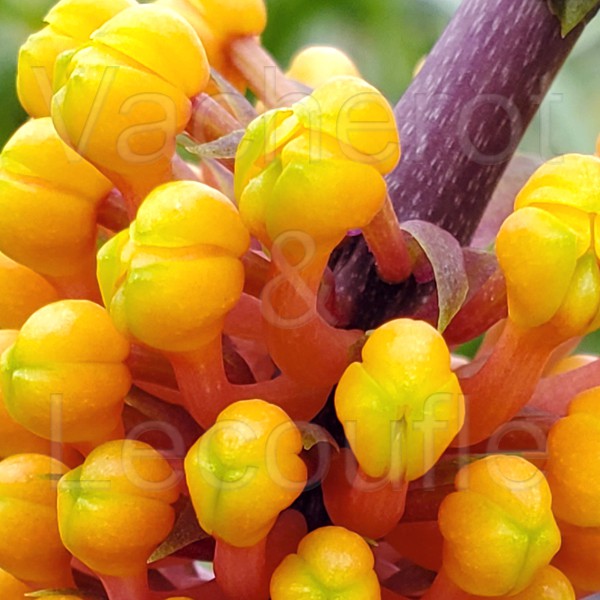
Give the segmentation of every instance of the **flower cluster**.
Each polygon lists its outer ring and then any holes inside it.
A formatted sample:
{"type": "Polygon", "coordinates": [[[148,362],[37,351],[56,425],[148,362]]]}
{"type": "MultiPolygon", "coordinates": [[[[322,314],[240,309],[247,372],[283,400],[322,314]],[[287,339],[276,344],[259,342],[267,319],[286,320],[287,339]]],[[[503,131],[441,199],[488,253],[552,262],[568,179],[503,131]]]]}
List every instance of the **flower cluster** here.
{"type": "Polygon", "coordinates": [[[398,222],[385,178],[402,158],[395,113],[383,94],[361,78],[352,61],[337,49],[317,47],[301,52],[284,75],[259,43],[267,19],[263,1],[163,0],[141,5],[133,0],[62,0],[47,14],[45,27],[25,41],[19,56],[18,92],[31,119],[16,131],[0,155],[0,598],[78,598],[276,600],[331,598],[350,600],[407,599],[417,573],[423,599],[575,599],[575,591],[600,591],[600,376],[596,358],[567,357],[578,338],[600,327],[600,157],[568,154],[541,166],[517,195],[513,211],[497,232],[495,248],[484,255],[447,243],[449,235],[428,224],[398,222]],[[371,331],[352,328],[344,308],[344,287],[330,269],[332,254],[358,233],[365,237],[381,280],[427,294],[371,331]],[[453,354],[459,344],[486,335],[478,354],[469,362],[453,354]],[[435,235],[445,238],[455,271],[440,268],[435,235]],[[549,451],[527,456],[529,435],[549,451]],[[257,75],[273,68],[274,89],[257,75]],[[253,106],[243,93],[247,86],[258,97],[253,106]]]}

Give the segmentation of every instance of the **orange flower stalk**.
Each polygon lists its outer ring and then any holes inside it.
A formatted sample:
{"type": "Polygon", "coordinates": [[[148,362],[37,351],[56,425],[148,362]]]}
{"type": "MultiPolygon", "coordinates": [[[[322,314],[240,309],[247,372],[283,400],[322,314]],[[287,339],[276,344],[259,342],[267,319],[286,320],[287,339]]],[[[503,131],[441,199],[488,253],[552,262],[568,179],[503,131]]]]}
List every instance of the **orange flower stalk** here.
{"type": "Polygon", "coordinates": [[[184,131],[192,112],[191,99],[202,91],[208,82],[209,69],[204,50],[197,36],[188,23],[173,11],[151,5],[138,5],[120,12],[92,34],[88,44],[71,54],[63,54],[56,74],[57,90],[53,100],[52,115],[59,134],[83,156],[99,168],[116,185],[126,198],[131,218],[147,193],[157,185],[173,179],[172,164],[176,135],[184,131]]]}
{"type": "Polygon", "coordinates": [[[328,390],[299,385],[285,377],[253,385],[237,386],[228,382],[224,368],[221,336],[226,315],[238,301],[243,290],[244,270],[240,258],[248,248],[249,236],[233,204],[218,191],[198,182],[177,182],[156,188],[141,205],[137,218],[130,228],[109,241],[99,253],[99,278],[104,300],[118,328],[139,342],[163,352],[174,367],[186,406],[197,421],[205,428],[213,424],[219,412],[233,401],[259,395],[281,404],[302,418],[312,418],[325,402],[328,390]]]}
{"type": "Polygon", "coordinates": [[[335,396],[336,411],[358,464],[358,470],[346,461],[350,454],[343,454],[333,462],[323,488],[325,504],[334,523],[349,527],[368,537],[378,538],[393,530],[403,513],[407,484],[425,474],[436,462],[460,429],[464,418],[464,402],[458,381],[450,368],[450,353],[441,335],[427,323],[400,318],[381,326],[369,338],[362,350],[362,361],[351,364],[340,379],[335,396]]]}
{"type": "Polygon", "coordinates": [[[391,107],[379,92],[358,78],[341,77],[330,81],[291,108],[267,112],[251,123],[238,149],[236,158],[235,187],[242,218],[252,233],[272,255],[271,281],[263,292],[263,313],[270,353],[279,367],[294,378],[315,383],[335,383],[349,362],[349,346],[357,341],[361,333],[334,329],[317,312],[317,294],[330,253],[351,229],[362,228],[384,277],[396,282],[410,275],[411,264],[399,227],[387,198],[386,185],[382,176],[395,166],[400,156],[399,140],[391,107]]]}
{"type": "Polygon", "coordinates": [[[67,300],[48,305],[30,317],[17,336],[15,342],[2,356],[0,363],[0,375],[5,406],[13,419],[40,437],[55,441],[72,443],[85,452],[102,441],[120,436],[123,432],[121,417],[124,398],[131,386],[131,377],[124,362],[129,352],[129,343],[115,328],[107,312],[95,303],[81,300],[67,300]]]}
{"type": "Polygon", "coordinates": [[[519,457],[504,455],[492,455],[462,468],[456,476],[456,491],[445,498],[439,510],[439,526],[444,538],[443,567],[426,596],[426,600],[442,598],[461,600],[471,594],[478,596],[512,597],[524,591],[546,567],[560,546],[560,534],[552,513],[550,489],[543,475],[534,465],[519,457]]]}
{"type": "Polygon", "coordinates": [[[203,529],[215,537],[217,544],[214,561],[218,584],[226,597],[232,600],[267,600],[269,579],[272,571],[267,566],[267,536],[275,524],[280,512],[288,508],[301,493],[306,483],[307,471],[303,461],[298,456],[302,449],[301,433],[281,408],[260,400],[248,400],[234,403],[221,412],[216,422],[189,451],[185,461],[185,470],[190,493],[199,522],[203,529]]]}
{"type": "Polygon", "coordinates": [[[179,496],[179,484],[178,477],[164,458],[148,444],[131,440],[118,440],[103,444],[90,453],[83,465],[63,476],[58,485],[58,514],[60,535],[66,547],[81,561],[100,576],[111,600],[147,600],[148,594],[146,561],[171,530],[175,519],[175,512],[172,506],[179,496]]]}
{"type": "Polygon", "coordinates": [[[77,154],[62,141],[55,130],[49,117],[29,121],[15,132],[0,154],[0,249],[11,258],[42,275],[51,282],[62,296],[99,300],[98,286],[95,279],[96,219],[98,207],[114,186],[97,169],[77,154]]]}
{"type": "Polygon", "coordinates": [[[71,557],[64,547],[59,537],[56,508],[56,479],[68,471],[68,467],[49,456],[34,454],[18,454],[0,461],[0,567],[15,577],[37,588],[57,588],[74,587],[70,565],[71,557]]]}
{"type": "Polygon", "coordinates": [[[29,115],[35,118],[50,116],[50,111],[56,60],[62,52],[74,50],[86,43],[93,32],[112,17],[121,11],[136,4],[135,0],[105,0],[100,3],[90,0],[61,0],[53,6],[44,19],[46,26],[41,30],[31,35],[21,47],[19,52],[17,76],[17,90],[20,102],[29,115]]]}
{"type": "Polygon", "coordinates": [[[297,553],[287,556],[273,574],[270,587],[272,600],[301,600],[305,598],[335,598],[341,600],[380,600],[381,590],[374,568],[374,557],[367,543],[357,534],[341,527],[323,527],[312,532],[302,539],[298,547],[297,553]]]}
{"type": "Polygon", "coordinates": [[[437,520],[413,521],[404,519],[383,539],[388,543],[404,558],[428,570],[438,572],[441,568],[441,562],[443,538],[439,530],[437,520]]]}
{"type": "Polygon", "coordinates": [[[527,405],[533,408],[538,408],[544,411],[561,417],[567,414],[569,405],[573,397],[596,386],[600,386],[600,360],[598,356],[587,354],[575,354],[563,359],[548,369],[539,383],[531,400],[527,405]]]}
{"type": "Polygon", "coordinates": [[[598,242],[600,202],[600,157],[571,154],[553,159],[537,170],[515,199],[515,211],[503,224],[497,237],[496,252],[506,280],[509,314],[506,326],[490,357],[476,373],[470,366],[461,371],[460,379],[467,401],[467,419],[464,431],[456,444],[469,445],[488,438],[499,425],[511,419],[530,399],[551,354],[562,342],[595,330],[600,324],[600,279],[598,242]]]}

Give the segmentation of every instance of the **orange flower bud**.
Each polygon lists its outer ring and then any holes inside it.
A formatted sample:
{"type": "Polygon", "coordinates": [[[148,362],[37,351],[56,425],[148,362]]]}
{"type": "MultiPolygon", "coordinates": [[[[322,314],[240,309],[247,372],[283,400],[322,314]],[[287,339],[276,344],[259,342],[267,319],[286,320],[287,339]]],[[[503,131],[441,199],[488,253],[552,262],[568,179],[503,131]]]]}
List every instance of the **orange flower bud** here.
{"type": "Polygon", "coordinates": [[[0,464],[0,567],[19,579],[37,584],[42,587],[65,587],[72,581],[70,569],[70,556],[61,543],[58,531],[56,509],[56,483],[55,478],[67,472],[69,468],[51,457],[35,454],[20,454],[5,459],[0,464]]]}
{"type": "MultiPolygon", "coordinates": [[[[561,571],[552,566],[546,566],[538,571],[528,586],[519,593],[492,597],[496,600],[575,600],[576,596],[570,581],[561,571]]],[[[456,586],[447,580],[442,573],[439,579],[435,582],[433,587],[425,597],[434,599],[450,597],[462,600],[484,600],[491,596],[474,595],[459,591],[456,586]]]]}
{"type": "Polygon", "coordinates": [[[244,273],[240,258],[249,246],[249,236],[235,208],[227,198],[213,188],[197,182],[174,182],[155,189],[140,206],[136,220],[131,227],[108,242],[99,253],[99,279],[104,301],[119,329],[151,347],[172,352],[178,352],[195,349],[220,335],[224,317],[240,298],[243,289],[244,273]]]}
{"type": "Polygon", "coordinates": [[[267,16],[264,0],[158,0],[157,4],[173,9],[183,16],[193,27],[205,47],[210,65],[235,84],[241,83],[239,74],[234,67],[229,56],[229,46],[232,41],[240,37],[261,35],[266,26],[267,16]]]}
{"type": "Polygon", "coordinates": [[[562,542],[560,550],[553,563],[567,575],[572,584],[581,590],[595,592],[600,590],[600,527],[579,527],[563,522],[559,522],[562,536],[562,542]]]}
{"type": "Polygon", "coordinates": [[[0,296],[0,328],[20,328],[28,317],[38,309],[59,299],[56,291],[46,280],[30,269],[14,261],[0,252],[0,288],[3,292],[0,296]]]}
{"type": "Polygon", "coordinates": [[[460,470],[456,478],[456,491],[445,498],[439,510],[439,526],[444,539],[443,562],[444,571],[457,586],[469,593],[484,596],[512,595],[526,589],[541,568],[546,567],[560,546],[560,534],[551,511],[551,493],[544,476],[534,465],[519,457],[504,455],[493,455],[471,464],[460,470]]]}
{"type": "Polygon", "coordinates": [[[120,11],[136,4],[133,0],[104,0],[100,3],[93,0],[60,0],[48,13],[44,20],[47,26],[30,36],[20,49],[19,54],[17,76],[17,90],[22,106],[32,117],[42,117],[49,116],[55,63],[57,58],[63,51],[72,50],[83,45],[94,31],[120,11]]]}
{"type": "Polygon", "coordinates": [[[370,165],[382,174],[389,173],[398,163],[400,156],[400,143],[395,118],[390,104],[378,90],[360,78],[347,76],[340,76],[328,81],[291,108],[302,126],[312,132],[331,137],[337,141],[336,150],[343,156],[352,161],[370,165]]]}
{"type": "Polygon", "coordinates": [[[277,568],[271,580],[271,600],[300,600],[306,598],[337,598],[345,600],[380,600],[381,590],[374,568],[374,557],[367,543],[357,534],[341,527],[323,527],[310,533],[300,542],[297,553],[288,555],[277,568]]]}
{"type": "MultiPolygon", "coordinates": [[[[4,458],[16,454],[27,453],[50,454],[51,450],[51,445],[49,441],[37,436],[11,418],[5,406],[2,393],[0,388],[0,458],[4,458]]],[[[0,355],[17,340],[18,331],[14,330],[0,330],[0,355]]]]}
{"type": "Polygon", "coordinates": [[[339,77],[329,81],[289,109],[269,111],[251,123],[239,146],[236,158],[235,186],[242,217],[253,234],[268,247],[282,234],[292,231],[307,234],[319,246],[331,249],[341,240],[348,230],[366,226],[383,206],[386,196],[386,185],[381,175],[391,170],[399,160],[399,141],[392,109],[382,95],[374,88],[358,78],[339,77]]]}
{"type": "Polygon", "coordinates": [[[600,157],[571,154],[551,160],[538,169],[519,193],[515,202],[515,211],[502,225],[496,241],[496,252],[506,279],[510,318],[524,328],[536,327],[547,323],[565,338],[582,335],[597,328],[600,323],[600,272],[598,264],[600,246],[597,235],[600,230],[599,210],[600,157]]]}
{"type": "Polygon", "coordinates": [[[185,470],[191,497],[200,524],[204,530],[234,547],[252,547],[267,536],[280,512],[290,506],[303,490],[307,475],[306,467],[298,455],[302,449],[301,433],[281,408],[260,400],[247,400],[234,403],[221,412],[215,424],[192,446],[185,460],[185,470]]]}
{"type": "Polygon", "coordinates": [[[600,527],[600,512],[598,508],[600,501],[600,461],[598,457],[600,453],[600,386],[579,394],[570,404],[567,417],[559,420],[551,428],[548,439],[548,461],[546,467],[548,482],[552,491],[553,509],[558,519],[582,527],[600,527]]]}
{"type": "Polygon", "coordinates": [[[44,275],[61,276],[76,274],[93,264],[96,250],[96,210],[100,202],[112,189],[112,184],[91,165],[79,156],[60,139],[48,117],[26,122],[10,139],[0,155],[0,250],[18,262],[44,275]]]}
{"type": "Polygon", "coordinates": [[[572,586],[567,577],[559,570],[552,566],[547,566],[538,571],[530,585],[521,592],[515,595],[507,596],[512,600],[538,600],[542,599],[549,600],[575,600],[576,597],[572,586]]]}
{"type": "Polygon", "coordinates": [[[105,443],[91,452],[82,466],[68,473],[60,480],[58,490],[58,511],[60,535],[66,547],[91,569],[101,574],[119,577],[133,576],[145,572],[147,559],[170,532],[174,523],[175,513],[172,505],[179,496],[177,477],[166,460],[148,444],[132,440],[121,440],[105,443]]]}
{"type": "Polygon", "coordinates": [[[71,442],[95,442],[104,440],[120,428],[123,400],[131,384],[130,372],[123,363],[129,352],[129,344],[116,330],[107,312],[99,306],[89,301],[69,300],[51,304],[34,313],[21,329],[13,346],[2,355],[0,370],[5,404],[12,418],[38,435],[48,439],[71,442]]]}
{"type": "Polygon", "coordinates": [[[313,88],[317,88],[336,76],[347,76],[360,77],[360,73],[351,59],[342,51],[337,48],[328,46],[310,46],[300,51],[293,57],[286,76],[301,82],[313,88]]]}
{"type": "Polygon", "coordinates": [[[557,375],[569,372],[587,365],[598,359],[597,356],[590,354],[573,354],[562,359],[556,363],[549,366],[545,374],[547,376],[557,375]]]}
{"type": "Polygon", "coordinates": [[[92,34],[90,43],[65,60],[58,78],[63,84],[54,96],[52,112],[54,121],[61,136],[81,154],[114,179],[115,174],[126,179],[131,185],[140,184],[139,178],[154,178],[170,169],[170,162],[175,149],[175,136],[183,131],[191,115],[191,98],[203,90],[209,78],[209,69],[203,47],[189,24],[173,11],[153,5],[137,5],[119,13],[92,34]]]}
{"type": "Polygon", "coordinates": [[[450,368],[450,354],[443,338],[434,328],[424,322],[407,319],[397,319],[379,327],[369,338],[362,351],[363,362],[352,363],[346,370],[339,382],[335,398],[336,411],[358,462],[365,474],[376,478],[387,477],[393,481],[411,481],[420,477],[432,467],[459,431],[464,421],[464,401],[457,378],[450,368]]]}
{"type": "Polygon", "coordinates": [[[33,589],[17,579],[7,572],[1,569],[0,570],[0,596],[6,600],[28,600],[24,595],[35,590],[33,589]]]}

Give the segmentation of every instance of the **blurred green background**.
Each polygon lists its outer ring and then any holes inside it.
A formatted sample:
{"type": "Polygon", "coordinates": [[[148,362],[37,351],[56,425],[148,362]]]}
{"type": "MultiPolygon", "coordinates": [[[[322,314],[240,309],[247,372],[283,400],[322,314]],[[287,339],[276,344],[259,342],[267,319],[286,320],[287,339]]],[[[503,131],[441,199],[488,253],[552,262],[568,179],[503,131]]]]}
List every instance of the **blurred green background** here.
{"type": "MultiPolygon", "coordinates": [[[[267,0],[269,11],[269,25],[264,37],[264,43],[285,67],[295,51],[305,45],[315,43],[337,45],[346,51],[355,61],[366,79],[383,90],[390,100],[395,102],[409,83],[414,65],[432,47],[461,0],[267,0]]],[[[569,151],[591,152],[600,127],[600,17],[587,30],[557,81],[523,143],[524,150],[546,157],[569,151]]],[[[40,28],[42,17],[54,0],[0,0],[0,94],[2,105],[0,113],[0,146],[25,117],[19,106],[14,90],[15,66],[18,47],[30,32],[40,28]]]]}

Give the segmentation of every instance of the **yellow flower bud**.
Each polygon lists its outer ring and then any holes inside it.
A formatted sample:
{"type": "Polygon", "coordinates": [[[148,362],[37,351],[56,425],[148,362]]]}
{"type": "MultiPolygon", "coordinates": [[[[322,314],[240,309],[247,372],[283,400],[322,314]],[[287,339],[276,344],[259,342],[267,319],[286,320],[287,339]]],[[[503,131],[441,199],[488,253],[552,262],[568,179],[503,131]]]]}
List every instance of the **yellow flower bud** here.
{"type": "Polygon", "coordinates": [[[570,403],[568,416],[556,422],[550,430],[548,440],[548,461],[546,467],[547,478],[552,492],[554,513],[560,520],[582,527],[600,527],[600,513],[598,509],[600,498],[600,428],[600,387],[595,387],[580,394],[570,403]]]}
{"type": "Polygon", "coordinates": [[[450,354],[443,338],[434,328],[424,322],[407,319],[398,319],[379,327],[369,338],[362,351],[362,362],[351,363],[339,381],[335,397],[336,410],[352,449],[362,470],[369,476],[377,478],[386,477],[393,481],[411,481],[420,477],[431,468],[459,431],[464,421],[464,401],[456,375],[450,370],[450,354]]]}
{"type": "Polygon", "coordinates": [[[600,203],[600,159],[596,157],[572,154],[553,159],[538,169],[519,193],[515,202],[515,212],[504,222],[497,237],[496,252],[506,279],[510,318],[522,327],[531,328],[548,323],[556,332],[564,337],[582,335],[598,327],[600,323],[600,273],[598,262],[600,247],[596,233],[600,231],[599,219],[600,203]]]}
{"type": "Polygon", "coordinates": [[[44,20],[47,26],[30,36],[21,47],[19,52],[17,76],[17,90],[22,106],[32,117],[42,117],[49,116],[55,63],[58,56],[64,51],[71,50],[83,45],[94,31],[120,11],[135,5],[134,0],[104,0],[99,3],[93,0],[60,0],[48,13],[44,20]]]}
{"type": "Polygon", "coordinates": [[[193,27],[205,47],[210,65],[233,83],[237,85],[241,84],[240,76],[233,65],[229,56],[229,46],[236,38],[261,35],[266,26],[267,16],[264,0],[158,0],[156,4],[173,9],[183,16],[193,27]]]}
{"type": "Polygon", "coordinates": [[[236,158],[235,187],[242,217],[254,235],[269,248],[282,233],[298,231],[308,235],[319,245],[331,248],[341,240],[348,230],[366,226],[382,207],[386,196],[386,185],[381,175],[392,169],[399,159],[399,141],[392,109],[382,95],[374,88],[358,78],[338,77],[327,82],[311,95],[287,109],[269,111],[251,123],[239,146],[236,158]]]}
{"type": "Polygon", "coordinates": [[[383,95],[375,88],[360,78],[345,76],[331,79],[293,107],[294,113],[303,127],[314,132],[337,139],[341,155],[353,161],[370,165],[383,175],[389,172],[396,166],[400,157],[400,145],[396,123],[392,108],[383,95]]]}
{"type": "Polygon", "coordinates": [[[281,408],[260,400],[247,400],[234,403],[221,412],[215,424],[192,446],[185,459],[185,470],[190,493],[199,522],[204,530],[231,545],[239,547],[253,546],[266,537],[273,526],[280,512],[289,507],[302,491],[306,482],[307,472],[304,463],[298,456],[302,449],[301,433],[281,408]]]}
{"type": "Polygon", "coordinates": [[[95,303],[80,300],[54,302],[34,313],[23,326],[13,346],[4,353],[0,361],[0,373],[5,404],[13,419],[41,437],[69,442],[92,442],[106,439],[121,427],[123,400],[131,384],[130,372],[123,363],[129,352],[129,344],[116,330],[107,312],[95,303]]]}
{"type": "Polygon", "coordinates": [[[90,43],[73,54],[62,67],[64,83],[54,96],[52,114],[59,133],[81,154],[109,175],[118,174],[126,178],[144,175],[150,177],[154,172],[167,170],[175,148],[175,136],[183,131],[191,115],[191,98],[202,91],[208,81],[209,69],[204,50],[198,38],[188,23],[173,11],[153,5],[138,5],[120,12],[92,34],[90,43]]]}
{"type": "Polygon", "coordinates": [[[323,527],[310,533],[300,542],[297,553],[288,555],[275,571],[271,580],[271,600],[299,600],[307,598],[334,598],[342,600],[380,600],[381,590],[374,568],[374,557],[367,543],[357,534],[341,527],[323,527]]]}
{"type": "MultiPolygon", "coordinates": [[[[77,595],[56,593],[51,589],[47,594],[37,591],[35,598],[39,598],[49,600],[96,600],[97,596],[94,597],[90,596],[83,596],[78,593],[77,595]]],[[[23,599],[27,600],[27,598],[23,599]]]]}
{"type": "Polygon", "coordinates": [[[561,571],[552,566],[548,566],[539,570],[530,585],[521,592],[515,595],[507,596],[512,600],[575,600],[576,597],[570,581],[561,571]]]}
{"type": "MultiPolygon", "coordinates": [[[[51,445],[49,441],[37,436],[11,418],[5,406],[2,393],[0,388],[0,458],[5,458],[14,454],[27,453],[50,454],[51,450],[51,445]]],[[[0,330],[0,355],[16,341],[18,331],[14,330],[0,330]]]]}
{"type": "Polygon", "coordinates": [[[38,309],[59,299],[55,289],[42,277],[30,269],[12,260],[0,252],[0,288],[3,292],[0,296],[0,328],[20,328],[28,317],[38,309]]]}
{"type": "Polygon", "coordinates": [[[600,527],[580,527],[559,521],[562,537],[562,542],[560,550],[553,562],[562,571],[567,575],[572,584],[580,590],[584,590],[592,592],[600,591],[600,527]]]}
{"type": "Polygon", "coordinates": [[[0,250],[18,262],[42,274],[57,277],[78,273],[94,262],[96,238],[96,211],[99,204],[112,188],[112,184],[89,163],[80,157],[61,140],[54,128],[50,117],[28,121],[10,139],[0,155],[0,250]]]}
{"type": "Polygon", "coordinates": [[[550,364],[545,374],[547,376],[557,375],[569,372],[589,364],[597,360],[598,357],[592,354],[573,354],[562,359],[555,363],[550,364]]]}
{"type": "Polygon", "coordinates": [[[58,533],[56,506],[56,478],[68,471],[67,467],[51,457],[37,454],[20,454],[5,459],[0,464],[0,567],[22,580],[38,584],[42,587],[65,587],[71,581],[70,566],[70,556],[63,546],[58,533]]]}
{"type": "Polygon", "coordinates": [[[266,26],[266,7],[263,0],[190,0],[192,4],[196,5],[203,16],[205,21],[209,25],[214,36],[224,41],[231,41],[237,37],[252,36],[257,36],[261,34],[266,26]]]}
{"type": "Polygon", "coordinates": [[[336,76],[347,76],[360,77],[360,73],[354,63],[344,52],[337,48],[328,46],[310,46],[297,53],[293,58],[286,75],[313,88],[317,88],[336,76]]]}
{"type": "Polygon", "coordinates": [[[27,600],[25,594],[32,592],[34,590],[5,571],[0,568],[0,597],[6,600],[27,600]]]}
{"type": "MultiPolygon", "coordinates": [[[[519,593],[492,597],[496,600],[575,600],[576,596],[571,583],[567,577],[559,570],[552,566],[546,566],[538,571],[528,586],[519,593]]],[[[475,595],[456,591],[456,586],[452,585],[452,592],[447,592],[460,600],[482,600],[490,596],[475,595]]],[[[440,583],[439,590],[443,595],[443,588],[440,583]]],[[[444,585],[449,585],[448,581],[444,579],[444,585]]],[[[430,591],[429,595],[436,598],[439,596],[432,595],[430,591]]]]}
{"type": "Polygon", "coordinates": [[[249,247],[249,236],[235,208],[227,198],[213,188],[197,182],[174,182],[155,189],[141,205],[136,219],[128,231],[124,231],[106,244],[99,253],[99,279],[104,301],[119,329],[151,347],[172,352],[196,349],[221,334],[224,317],[241,296],[244,278],[243,266],[239,259],[249,247]]]}
{"type": "Polygon", "coordinates": [[[440,508],[438,521],[444,540],[443,558],[444,570],[457,586],[469,593],[484,596],[512,595],[526,589],[541,568],[546,567],[560,546],[560,534],[551,511],[551,493],[544,476],[534,465],[519,457],[504,455],[493,455],[469,465],[460,470],[455,481],[457,490],[445,498],[440,508]]]}
{"type": "Polygon", "coordinates": [[[58,512],[60,535],[66,547],[80,560],[93,570],[101,574],[122,577],[130,576],[145,572],[147,559],[170,532],[174,523],[175,513],[172,505],[180,495],[177,477],[166,460],[150,446],[142,442],[131,440],[120,440],[103,444],[91,452],[82,466],[69,472],[60,480],[58,488],[58,512]]]}

